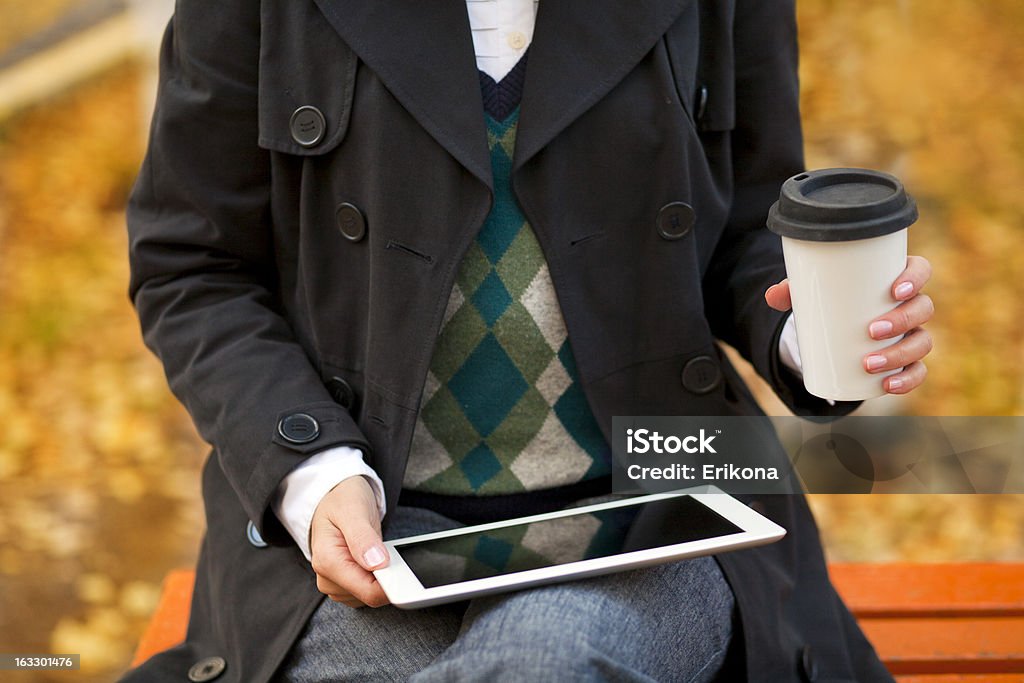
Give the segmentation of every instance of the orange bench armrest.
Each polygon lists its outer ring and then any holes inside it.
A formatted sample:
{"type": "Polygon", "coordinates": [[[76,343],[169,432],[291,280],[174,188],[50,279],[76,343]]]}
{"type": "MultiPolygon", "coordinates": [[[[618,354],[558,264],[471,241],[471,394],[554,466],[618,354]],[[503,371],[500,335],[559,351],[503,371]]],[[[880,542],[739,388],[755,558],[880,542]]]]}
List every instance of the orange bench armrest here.
{"type": "Polygon", "coordinates": [[[195,577],[195,571],[188,569],[178,569],[170,572],[163,581],[160,600],[153,616],[149,622],[137,647],[131,666],[136,666],[158,652],[174,647],[185,640],[195,577]]]}

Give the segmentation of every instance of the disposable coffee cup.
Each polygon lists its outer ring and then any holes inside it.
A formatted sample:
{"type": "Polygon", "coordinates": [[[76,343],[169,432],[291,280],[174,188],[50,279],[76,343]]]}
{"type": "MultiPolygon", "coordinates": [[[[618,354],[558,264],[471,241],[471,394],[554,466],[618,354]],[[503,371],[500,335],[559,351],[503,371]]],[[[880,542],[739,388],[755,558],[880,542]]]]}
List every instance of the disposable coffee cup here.
{"type": "Polygon", "coordinates": [[[869,322],[898,305],[891,295],[893,283],[907,265],[907,228],[917,220],[917,205],[895,176],[867,169],[837,168],[800,173],[783,183],[778,201],[770,208],[767,226],[782,237],[785,264],[790,286],[804,383],[808,393],[831,400],[862,400],[884,395],[883,378],[900,370],[870,374],[864,369],[863,356],[894,344],[899,338],[873,341],[868,332],[869,322]]]}

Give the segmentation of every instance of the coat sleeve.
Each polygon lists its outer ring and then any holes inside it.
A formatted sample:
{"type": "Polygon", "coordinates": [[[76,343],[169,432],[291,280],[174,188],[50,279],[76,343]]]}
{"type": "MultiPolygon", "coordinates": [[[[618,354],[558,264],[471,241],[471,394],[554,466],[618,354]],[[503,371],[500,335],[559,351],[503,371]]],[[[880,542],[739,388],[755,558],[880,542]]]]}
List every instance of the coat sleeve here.
{"type": "Polygon", "coordinates": [[[786,276],[780,238],[768,230],[765,224],[769,207],[776,200],[783,181],[804,169],[799,103],[797,35],[794,0],[737,0],[733,37],[734,45],[736,126],[730,133],[733,176],[733,199],[727,225],[713,255],[705,280],[705,305],[714,335],[735,347],[769,383],[790,410],[801,416],[839,417],[852,411],[861,403],[841,401],[833,405],[808,393],[799,378],[779,361],[779,340],[788,312],[773,311],[764,301],[764,290],[786,276]]]}
{"type": "Polygon", "coordinates": [[[297,342],[277,298],[274,244],[269,216],[270,172],[268,153],[257,145],[257,89],[261,4],[250,0],[179,0],[161,45],[158,91],[147,154],[129,200],[127,215],[130,272],[129,295],[139,317],[144,342],[162,361],[170,387],[189,412],[201,436],[210,443],[244,510],[268,543],[284,545],[292,541],[269,507],[277,485],[291,470],[314,453],[336,445],[356,446],[369,454],[369,444],[349,413],[332,399],[308,356],[297,342]],[[295,416],[308,429],[306,438],[296,439],[297,432],[279,428],[284,418],[295,416]]]}

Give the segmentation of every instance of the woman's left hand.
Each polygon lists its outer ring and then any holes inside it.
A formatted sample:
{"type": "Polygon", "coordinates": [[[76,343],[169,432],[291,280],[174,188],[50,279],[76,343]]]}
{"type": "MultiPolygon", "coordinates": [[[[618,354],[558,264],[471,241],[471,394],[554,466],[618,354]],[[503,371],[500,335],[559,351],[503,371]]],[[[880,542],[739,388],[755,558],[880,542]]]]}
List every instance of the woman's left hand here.
{"type": "MultiPolygon", "coordinates": [[[[921,291],[932,275],[932,269],[928,260],[919,256],[909,256],[906,268],[894,282],[890,291],[894,300],[900,302],[892,310],[870,322],[868,332],[871,338],[878,340],[890,339],[905,334],[901,340],[879,351],[866,355],[862,360],[863,369],[872,374],[881,373],[903,367],[902,371],[885,378],[882,383],[886,391],[892,394],[906,394],[922,384],[928,371],[922,360],[934,348],[931,334],[921,326],[931,319],[934,312],[933,300],[921,291]]],[[[783,312],[791,308],[791,302],[788,278],[766,290],[765,298],[768,305],[783,312]]]]}

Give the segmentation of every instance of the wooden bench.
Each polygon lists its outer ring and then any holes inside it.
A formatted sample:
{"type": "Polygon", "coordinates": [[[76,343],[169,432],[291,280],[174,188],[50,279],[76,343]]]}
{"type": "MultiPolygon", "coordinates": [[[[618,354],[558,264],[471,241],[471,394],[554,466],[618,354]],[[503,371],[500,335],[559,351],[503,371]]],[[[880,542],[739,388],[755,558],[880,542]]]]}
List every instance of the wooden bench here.
{"type": "MultiPolygon", "coordinates": [[[[946,564],[855,564],[831,564],[832,580],[887,666],[901,683],[1024,683],[1024,564],[998,563],[946,564]]],[[[132,666],[139,664],[153,654],[184,641],[194,578],[192,570],[174,570],[165,577],[160,602],[137,648],[132,666]]]]}
{"type": "Polygon", "coordinates": [[[156,653],[170,648],[184,641],[186,633],[195,577],[195,572],[190,569],[178,569],[168,572],[163,581],[161,595],[155,611],[143,633],[130,666],[135,667],[156,653]]]}
{"type": "Polygon", "coordinates": [[[829,569],[833,582],[888,668],[902,683],[983,682],[1024,682],[1024,564],[999,563],[935,564],[896,563],[892,564],[832,564],[829,569]]]}

